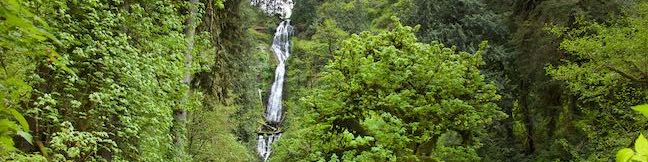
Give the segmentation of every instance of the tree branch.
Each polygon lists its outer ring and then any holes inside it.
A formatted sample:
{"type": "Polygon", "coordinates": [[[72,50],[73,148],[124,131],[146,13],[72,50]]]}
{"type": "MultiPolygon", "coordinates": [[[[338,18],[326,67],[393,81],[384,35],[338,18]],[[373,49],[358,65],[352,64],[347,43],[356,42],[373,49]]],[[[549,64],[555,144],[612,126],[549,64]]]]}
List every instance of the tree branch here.
{"type": "Polygon", "coordinates": [[[636,61],[632,61],[632,62],[631,66],[632,64],[634,68],[638,71],[640,72],[643,77],[648,78],[648,72],[642,70],[639,66],[636,61]]]}
{"type": "MultiPolygon", "coordinates": [[[[3,57],[0,57],[0,64],[2,67],[6,76],[8,77],[9,75],[5,64],[3,60],[4,60],[4,59],[4,55],[0,55],[1,56],[3,56],[3,57]]],[[[1,52],[4,54],[4,52],[0,51],[1,52]]]]}
{"type": "Polygon", "coordinates": [[[256,121],[259,123],[269,128],[270,128],[275,132],[279,131],[279,129],[268,124],[264,122],[256,121]]]}
{"type": "Polygon", "coordinates": [[[643,83],[641,82],[645,82],[647,81],[643,81],[631,75],[616,68],[615,68],[612,66],[608,64],[605,64],[604,66],[613,71],[628,79],[629,79],[634,82],[643,83]]]}

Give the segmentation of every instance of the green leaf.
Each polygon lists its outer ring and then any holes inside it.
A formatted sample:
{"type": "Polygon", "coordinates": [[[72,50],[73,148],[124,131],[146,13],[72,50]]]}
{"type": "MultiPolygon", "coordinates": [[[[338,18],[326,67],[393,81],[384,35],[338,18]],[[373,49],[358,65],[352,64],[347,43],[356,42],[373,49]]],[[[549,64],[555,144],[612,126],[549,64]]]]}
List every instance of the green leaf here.
{"type": "Polygon", "coordinates": [[[648,157],[640,155],[636,155],[632,157],[632,161],[635,162],[648,162],[648,157]]]}
{"type": "Polygon", "coordinates": [[[3,151],[12,151],[16,149],[14,146],[14,143],[11,137],[7,136],[0,136],[0,149],[3,149],[3,151]]]}
{"type": "Polygon", "coordinates": [[[640,134],[640,135],[637,139],[635,143],[635,150],[636,150],[638,154],[643,155],[648,155],[648,140],[642,135],[644,134],[640,134]]]}
{"type": "Polygon", "coordinates": [[[55,36],[48,32],[44,29],[36,27],[31,20],[32,19],[40,23],[43,27],[48,27],[47,23],[43,20],[27,10],[23,7],[15,0],[8,0],[6,8],[9,11],[3,11],[2,15],[10,26],[16,26],[20,30],[26,33],[30,37],[35,39],[39,41],[43,41],[48,38],[52,40],[55,44],[63,45],[55,36]],[[30,18],[31,19],[26,19],[26,18],[30,18]]]}
{"type": "Polygon", "coordinates": [[[641,113],[646,117],[648,117],[648,104],[644,104],[642,105],[634,106],[633,109],[640,112],[641,113]]]}
{"type": "Polygon", "coordinates": [[[15,119],[19,122],[23,129],[23,131],[29,131],[29,125],[23,115],[19,113],[19,112],[12,108],[8,108],[7,110],[13,115],[15,119]]]}
{"type": "Polygon", "coordinates": [[[26,132],[22,131],[18,131],[17,134],[22,137],[26,140],[31,144],[33,144],[32,141],[33,140],[32,135],[26,132]]]}
{"type": "Polygon", "coordinates": [[[628,148],[624,148],[624,149],[619,150],[616,155],[616,162],[625,162],[631,159],[634,154],[634,152],[633,150],[628,148]]]}

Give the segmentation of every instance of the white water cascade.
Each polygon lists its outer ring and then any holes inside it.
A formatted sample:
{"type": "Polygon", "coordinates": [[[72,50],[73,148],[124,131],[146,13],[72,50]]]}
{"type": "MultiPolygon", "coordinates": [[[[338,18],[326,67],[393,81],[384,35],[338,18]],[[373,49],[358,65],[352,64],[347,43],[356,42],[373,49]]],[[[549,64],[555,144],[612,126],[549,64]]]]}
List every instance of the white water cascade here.
{"type": "Polygon", "coordinates": [[[264,12],[269,15],[273,15],[277,14],[281,16],[282,19],[286,19],[290,18],[294,4],[292,0],[251,0],[251,4],[254,6],[258,7],[264,12]]]}
{"type": "Polygon", "coordinates": [[[278,61],[278,64],[275,71],[274,81],[272,85],[268,102],[264,116],[267,124],[272,133],[264,133],[260,132],[257,141],[257,150],[263,161],[267,161],[271,153],[271,144],[277,140],[282,135],[279,129],[282,119],[282,101],[283,85],[286,68],[285,62],[290,54],[290,38],[293,28],[290,24],[289,16],[290,18],[294,4],[292,0],[251,0],[252,5],[257,6],[267,14],[272,15],[280,15],[283,21],[279,25],[276,30],[271,48],[278,61]]]}

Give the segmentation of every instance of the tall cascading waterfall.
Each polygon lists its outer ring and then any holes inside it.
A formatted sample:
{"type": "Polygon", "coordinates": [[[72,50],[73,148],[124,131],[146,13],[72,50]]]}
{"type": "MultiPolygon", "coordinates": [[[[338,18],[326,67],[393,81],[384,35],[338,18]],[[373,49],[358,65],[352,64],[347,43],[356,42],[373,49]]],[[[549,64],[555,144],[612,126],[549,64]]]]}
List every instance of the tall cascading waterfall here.
{"type": "Polygon", "coordinates": [[[259,132],[257,147],[258,152],[263,161],[267,161],[271,153],[271,144],[281,137],[281,132],[278,128],[280,127],[282,119],[282,101],[283,85],[286,68],[285,62],[290,54],[290,38],[293,28],[290,24],[290,18],[294,4],[292,0],[251,0],[252,5],[258,7],[267,14],[272,15],[280,15],[283,21],[279,25],[276,30],[271,48],[278,61],[278,64],[276,68],[274,81],[271,88],[270,95],[264,116],[266,120],[267,126],[266,130],[271,130],[270,133],[266,132],[259,132]]]}

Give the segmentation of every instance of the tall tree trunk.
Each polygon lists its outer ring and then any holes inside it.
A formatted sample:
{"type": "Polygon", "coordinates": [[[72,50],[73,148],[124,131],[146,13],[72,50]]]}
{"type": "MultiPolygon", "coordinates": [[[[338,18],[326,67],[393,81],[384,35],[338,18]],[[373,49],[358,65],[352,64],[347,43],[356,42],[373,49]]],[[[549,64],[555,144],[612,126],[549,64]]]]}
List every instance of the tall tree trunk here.
{"type": "Polygon", "coordinates": [[[522,80],[521,83],[521,89],[522,93],[521,94],[520,105],[522,109],[525,119],[524,119],[526,130],[526,136],[528,146],[527,150],[527,154],[531,155],[532,154],[534,153],[535,149],[534,143],[533,124],[533,116],[532,118],[533,113],[530,108],[529,105],[528,98],[529,100],[529,92],[530,87],[528,81],[522,80]]]}
{"type": "MultiPolygon", "coordinates": [[[[190,4],[188,11],[188,17],[185,23],[186,27],[184,31],[186,39],[187,47],[184,55],[185,63],[185,75],[183,81],[183,83],[188,85],[189,87],[182,98],[181,103],[183,106],[188,104],[189,98],[192,92],[190,83],[192,79],[192,66],[191,68],[192,60],[192,54],[194,43],[194,38],[196,25],[194,23],[194,19],[197,11],[196,7],[198,6],[198,0],[189,0],[190,4]]],[[[185,150],[185,139],[187,118],[187,114],[186,107],[180,107],[174,111],[175,130],[173,142],[176,150],[176,155],[182,158],[186,155],[185,150]]]]}

